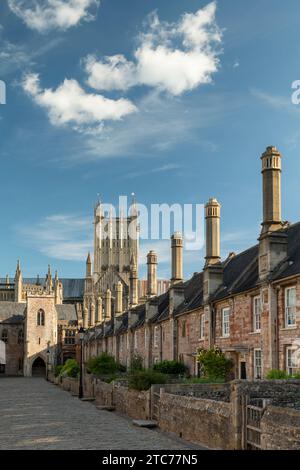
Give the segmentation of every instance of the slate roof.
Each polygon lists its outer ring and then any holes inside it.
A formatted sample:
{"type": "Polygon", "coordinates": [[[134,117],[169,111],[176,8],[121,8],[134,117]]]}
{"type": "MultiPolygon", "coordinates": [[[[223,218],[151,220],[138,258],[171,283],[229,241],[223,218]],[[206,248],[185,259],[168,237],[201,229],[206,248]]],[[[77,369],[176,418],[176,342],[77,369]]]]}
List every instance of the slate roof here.
{"type": "Polygon", "coordinates": [[[55,307],[57,311],[58,315],[58,320],[77,321],[77,315],[75,305],[71,304],[64,304],[60,305],[56,305],[55,307]]]}
{"type": "Polygon", "coordinates": [[[26,308],[26,304],[24,303],[18,303],[6,301],[1,301],[0,304],[0,321],[6,323],[19,323],[24,321],[24,313],[26,308]]]}
{"type": "MultiPolygon", "coordinates": [[[[62,283],[63,287],[63,292],[64,300],[73,299],[79,299],[83,298],[84,290],[84,279],[59,278],[59,281],[62,283]]],[[[23,281],[24,284],[36,284],[36,278],[24,278],[23,281]]],[[[39,281],[42,286],[45,282],[45,278],[40,278],[39,281]]]]}

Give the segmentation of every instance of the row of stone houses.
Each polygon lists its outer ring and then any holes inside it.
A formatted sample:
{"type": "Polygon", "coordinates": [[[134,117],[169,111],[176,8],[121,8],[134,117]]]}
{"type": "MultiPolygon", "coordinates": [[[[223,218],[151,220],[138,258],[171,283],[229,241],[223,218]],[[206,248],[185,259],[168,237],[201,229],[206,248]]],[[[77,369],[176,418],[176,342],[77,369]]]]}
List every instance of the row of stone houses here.
{"type": "MultiPolygon", "coordinates": [[[[300,331],[299,305],[300,293],[300,223],[292,224],[281,221],[281,155],[275,147],[268,147],[262,156],[263,202],[263,219],[258,244],[236,255],[232,253],[222,262],[220,255],[220,205],[214,197],[205,205],[206,229],[206,252],[204,269],[187,281],[183,280],[182,258],[183,240],[179,233],[174,234],[171,241],[172,261],[172,275],[170,289],[161,295],[149,295],[146,302],[123,311],[118,305],[118,313],[112,317],[110,312],[104,312],[104,321],[86,330],[84,344],[84,361],[104,351],[114,355],[117,360],[128,366],[135,353],[142,356],[146,368],[161,360],[179,360],[187,365],[191,373],[195,375],[199,373],[195,354],[199,348],[219,347],[234,361],[233,375],[237,378],[260,379],[271,369],[282,369],[291,374],[299,371],[300,331]]],[[[151,263],[153,252],[147,256],[152,268],[148,270],[149,293],[156,277],[156,263],[151,263]]]]}

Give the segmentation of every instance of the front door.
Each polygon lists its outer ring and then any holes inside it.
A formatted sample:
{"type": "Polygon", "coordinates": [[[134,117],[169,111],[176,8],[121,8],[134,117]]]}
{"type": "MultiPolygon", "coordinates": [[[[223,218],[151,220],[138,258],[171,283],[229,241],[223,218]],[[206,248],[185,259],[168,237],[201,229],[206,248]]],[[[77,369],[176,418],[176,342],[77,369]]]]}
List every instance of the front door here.
{"type": "Polygon", "coordinates": [[[246,368],[246,363],[247,362],[243,361],[241,362],[240,363],[240,379],[247,379],[246,368]]]}

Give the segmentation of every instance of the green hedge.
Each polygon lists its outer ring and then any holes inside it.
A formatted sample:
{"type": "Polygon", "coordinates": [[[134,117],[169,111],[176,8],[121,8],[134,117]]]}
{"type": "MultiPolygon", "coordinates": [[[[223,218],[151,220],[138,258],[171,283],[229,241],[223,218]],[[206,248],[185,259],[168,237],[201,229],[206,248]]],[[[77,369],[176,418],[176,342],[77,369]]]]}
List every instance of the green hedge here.
{"type": "Polygon", "coordinates": [[[270,380],[281,380],[296,379],[300,379],[300,373],[299,373],[292,375],[288,375],[286,371],[284,371],[277,369],[272,369],[267,373],[266,378],[270,380]]]}
{"type": "Polygon", "coordinates": [[[155,364],[154,363],[153,370],[166,374],[173,375],[182,375],[186,373],[187,369],[185,365],[184,364],[174,360],[170,361],[166,360],[163,361],[155,364]]]}
{"type": "Polygon", "coordinates": [[[102,353],[100,356],[91,358],[89,360],[87,363],[87,371],[95,375],[112,375],[118,372],[122,372],[126,371],[126,368],[120,364],[116,362],[114,357],[106,353],[102,353]]]}
{"type": "Polygon", "coordinates": [[[138,371],[133,372],[129,377],[129,388],[142,391],[143,390],[147,390],[154,384],[163,384],[167,382],[167,376],[159,372],[149,369],[148,370],[138,371]]]}

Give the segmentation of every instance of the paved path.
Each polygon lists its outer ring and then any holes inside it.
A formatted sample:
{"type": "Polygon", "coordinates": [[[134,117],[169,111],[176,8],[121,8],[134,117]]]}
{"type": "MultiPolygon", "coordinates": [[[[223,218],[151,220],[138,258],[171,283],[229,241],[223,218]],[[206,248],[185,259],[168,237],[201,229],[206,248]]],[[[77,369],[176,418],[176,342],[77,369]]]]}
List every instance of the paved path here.
{"type": "Polygon", "coordinates": [[[154,450],[162,449],[169,450],[175,449],[179,450],[196,449],[194,445],[176,439],[160,431],[135,428],[130,421],[111,412],[97,410],[93,403],[87,402],[81,402],[78,398],[73,396],[41,378],[0,378],[0,449],[97,449],[112,450],[116,449],[125,450],[139,449],[154,450]]]}

